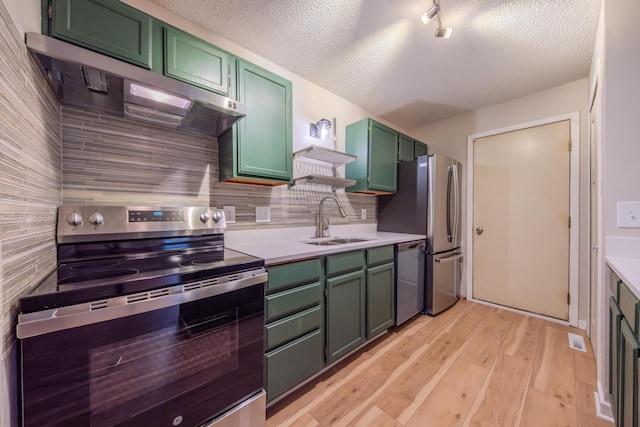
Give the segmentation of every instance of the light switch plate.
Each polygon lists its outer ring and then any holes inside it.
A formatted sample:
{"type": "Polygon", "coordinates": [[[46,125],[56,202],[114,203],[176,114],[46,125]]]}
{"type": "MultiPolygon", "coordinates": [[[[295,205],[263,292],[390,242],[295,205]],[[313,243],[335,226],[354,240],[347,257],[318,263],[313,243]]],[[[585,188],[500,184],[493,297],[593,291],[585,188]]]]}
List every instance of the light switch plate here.
{"type": "Polygon", "coordinates": [[[640,228],[640,202],[617,202],[617,226],[620,228],[640,228]]]}
{"type": "Polygon", "coordinates": [[[264,223],[269,222],[271,221],[270,214],[270,207],[266,206],[267,207],[256,207],[256,221],[257,223],[266,222],[264,223]]]}
{"type": "Polygon", "coordinates": [[[366,208],[362,208],[361,211],[361,220],[366,220],[367,218],[367,213],[366,208]]]}
{"type": "Polygon", "coordinates": [[[236,217],[235,206],[223,206],[223,208],[225,215],[226,223],[235,223],[236,221],[236,217]]]}

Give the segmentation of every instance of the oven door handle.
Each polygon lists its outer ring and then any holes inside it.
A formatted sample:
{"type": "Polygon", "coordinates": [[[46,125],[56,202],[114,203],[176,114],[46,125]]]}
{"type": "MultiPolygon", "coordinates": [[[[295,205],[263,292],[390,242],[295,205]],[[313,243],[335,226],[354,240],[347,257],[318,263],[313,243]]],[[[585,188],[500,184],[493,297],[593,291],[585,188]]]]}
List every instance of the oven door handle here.
{"type": "Polygon", "coordinates": [[[16,330],[17,338],[22,339],[81,326],[93,324],[133,315],[144,313],[226,293],[252,286],[267,283],[268,273],[262,268],[228,276],[206,279],[201,281],[106,299],[30,313],[23,313],[19,315],[16,330]]]}

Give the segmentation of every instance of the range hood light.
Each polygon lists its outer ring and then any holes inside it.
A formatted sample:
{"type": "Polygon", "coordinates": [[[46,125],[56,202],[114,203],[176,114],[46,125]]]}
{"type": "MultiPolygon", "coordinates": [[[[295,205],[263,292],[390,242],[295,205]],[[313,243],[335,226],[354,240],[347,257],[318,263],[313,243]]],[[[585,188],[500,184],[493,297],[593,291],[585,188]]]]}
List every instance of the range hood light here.
{"type": "Polygon", "coordinates": [[[181,109],[188,110],[191,105],[191,101],[174,95],[169,94],[134,83],[130,83],[130,94],[136,96],[170,105],[181,109]]]}

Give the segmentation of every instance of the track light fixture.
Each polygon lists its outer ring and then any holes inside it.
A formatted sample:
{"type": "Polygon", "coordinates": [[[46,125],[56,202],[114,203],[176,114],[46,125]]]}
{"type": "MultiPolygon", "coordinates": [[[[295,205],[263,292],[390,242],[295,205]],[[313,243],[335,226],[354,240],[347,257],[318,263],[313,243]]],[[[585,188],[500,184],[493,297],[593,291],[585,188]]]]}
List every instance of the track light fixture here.
{"type": "Polygon", "coordinates": [[[452,28],[443,26],[439,14],[440,10],[440,6],[437,0],[433,0],[433,5],[422,15],[421,20],[425,25],[435,16],[437,17],[438,21],[438,26],[435,32],[434,36],[438,38],[449,38],[452,32],[452,28]]]}
{"type": "Polygon", "coordinates": [[[422,15],[421,19],[424,24],[426,24],[439,12],[440,8],[439,4],[435,1],[434,2],[431,8],[429,9],[422,15]]]}

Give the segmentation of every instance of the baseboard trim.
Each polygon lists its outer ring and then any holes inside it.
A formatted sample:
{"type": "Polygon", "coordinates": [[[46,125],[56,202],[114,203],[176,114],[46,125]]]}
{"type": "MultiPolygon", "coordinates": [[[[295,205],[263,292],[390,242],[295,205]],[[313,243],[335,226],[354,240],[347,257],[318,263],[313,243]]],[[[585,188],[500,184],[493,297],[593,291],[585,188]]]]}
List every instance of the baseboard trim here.
{"type": "Polygon", "coordinates": [[[608,398],[608,394],[604,392],[601,381],[597,383],[597,391],[594,392],[595,405],[597,417],[603,419],[612,423],[615,423],[613,416],[612,408],[608,398]]]}
{"type": "Polygon", "coordinates": [[[579,320],[578,324],[578,328],[582,330],[587,330],[587,325],[588,325],[586,320],[579,320]]]}

